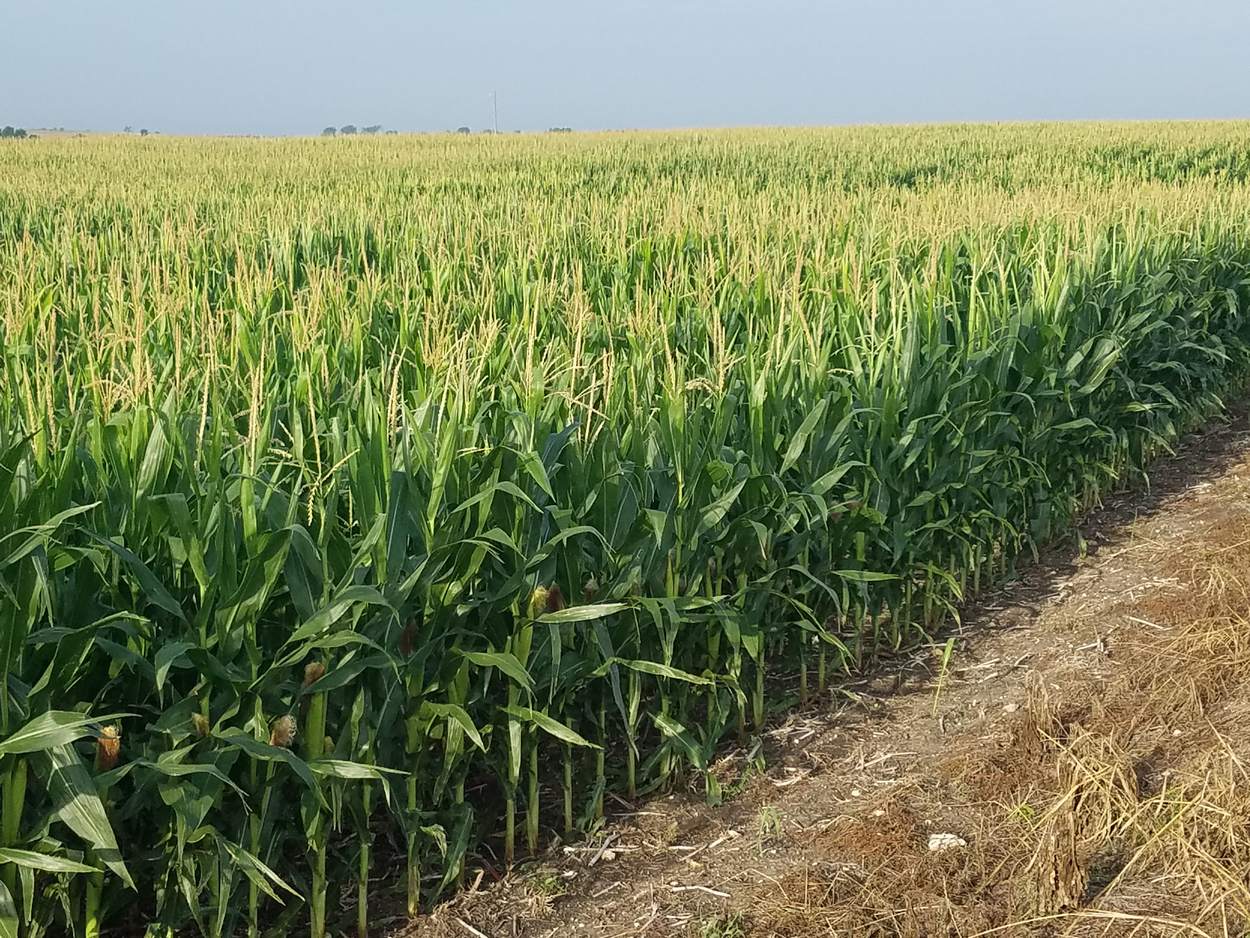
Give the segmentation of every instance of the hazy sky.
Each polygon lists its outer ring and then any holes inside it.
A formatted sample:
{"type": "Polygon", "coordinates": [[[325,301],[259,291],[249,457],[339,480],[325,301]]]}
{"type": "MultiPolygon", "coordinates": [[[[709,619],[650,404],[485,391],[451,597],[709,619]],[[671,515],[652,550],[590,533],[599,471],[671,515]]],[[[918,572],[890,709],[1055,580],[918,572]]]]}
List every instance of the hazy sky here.
{"type": "Polygon", "coordinates": [[[1064,118],[1250,117],[1249,4],[1244,0],[609,0],[116,0],[0,0],[0,124],[98,129],[151,127],[169,133],[315,133],[328,124],[380,124],[405,131],[490,126],[492,89],[498,89],[500,129],[704,126],[1064,118]]]}

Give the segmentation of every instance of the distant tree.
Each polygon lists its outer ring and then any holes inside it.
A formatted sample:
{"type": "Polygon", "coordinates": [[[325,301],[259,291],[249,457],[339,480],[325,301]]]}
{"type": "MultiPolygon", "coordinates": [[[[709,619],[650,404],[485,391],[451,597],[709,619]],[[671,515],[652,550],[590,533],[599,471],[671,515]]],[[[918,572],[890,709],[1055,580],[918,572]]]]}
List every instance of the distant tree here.
{"type": "Polygon", "coordinates": [[[339,130],[340,135],[353,135],[357,133],[357,129],[355,125],[350,124],[342,126],[339,130]]]}
{"type": "Polygon", "coordinates": [[[123,132],[128,134],[133,133],[133,127],[130,125],[125,125],[123,132]]]}
{"type": "Polygon", "coordinates": [[[459,134],[471,134],[471,129],[467,126],[461,126],[455,131],[459,134]]]}
{"type": "Polygon", "coordinates": [[[572,128],[568,127],[552,127],[547,131],[550,133],[572,133],[572,128]]]}
{"type": "Polygon", "coordinates": [[[0,129],[0,138],[11,138],[15,136],[16,132],[15,128],[10,125],[7,125],[0,129]]]}
{"type": "Polygon", "coordinates": [[[145,136],[149,135],[150,131],[146,128],[142,128],[140,131],[140,136],[145,136]]]}
{"type": "Polygon", "coordinates": [[[392,129],[384,131],[386,135],[397,135],[399,131],[392,129]]]}
{"type": "Polygon", "coordinates": [[[16,128],[14,135],[18,139],[26,138],[28,135],[26,130],[22,128],[16,128]]]}
{"type": "Polygon", "coordinates": [[[333,126],[328,126],[321,131],[321,136],[326,137],[334,137],[337,133],[337,129],[333,126]]]}
{"type": "Polygon", "coordinates": [[[372,135],[379,133],[382,129],[382,125],[379,124],[375,125],[370,125],[362,128],[360,133],[372,135]]]}

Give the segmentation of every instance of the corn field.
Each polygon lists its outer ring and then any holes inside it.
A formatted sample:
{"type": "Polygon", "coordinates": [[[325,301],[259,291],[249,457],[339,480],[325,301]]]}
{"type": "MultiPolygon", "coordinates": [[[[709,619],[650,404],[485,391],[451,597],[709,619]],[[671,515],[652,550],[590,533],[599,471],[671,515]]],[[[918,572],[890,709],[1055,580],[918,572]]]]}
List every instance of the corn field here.
{"type": "Polygon", "coordinates": [[[998,581],[1189,428],[1212,416],[1250,370],[1250,124],[1190,123],[292,140],[46,139],[0,144],[0,937],[369,933],[372,902],[421,914],[482,862],[496,869],[597,824],[610,792],[626,798],[692,783],[721,798],[710,763],[727,737],[749,737],[776,712],[824,696],[850,673],[939,634],[965,600],[998,581]]]}

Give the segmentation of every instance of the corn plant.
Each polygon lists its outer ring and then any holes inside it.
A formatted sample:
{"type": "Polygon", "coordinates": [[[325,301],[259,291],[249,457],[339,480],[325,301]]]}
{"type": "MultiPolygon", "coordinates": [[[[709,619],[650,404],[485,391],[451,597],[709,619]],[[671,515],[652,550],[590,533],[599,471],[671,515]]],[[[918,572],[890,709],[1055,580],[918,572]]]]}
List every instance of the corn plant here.
{"type": "Polygon", "coordinates": [[[441,136],[315,140],[45,139],[0,149],[0,809],[0,935],[92,934],[141,925],[151,936],[369,932],[372,897],[394,891],[417,916],[481,863],[499,867],[600,822],[609,791],[631,799],[693,779],[721,798],[711,764],[725,737],[754,735],[789,701],[814,706],[844,676],[903,649],[934,643],[967,598],[996,583],[1224,403],[1250,372],[1250,124],[1189,123],[524,136],[490,142],[441,136]],[[334,918],[349,895],[353,921],[334,918]]]}

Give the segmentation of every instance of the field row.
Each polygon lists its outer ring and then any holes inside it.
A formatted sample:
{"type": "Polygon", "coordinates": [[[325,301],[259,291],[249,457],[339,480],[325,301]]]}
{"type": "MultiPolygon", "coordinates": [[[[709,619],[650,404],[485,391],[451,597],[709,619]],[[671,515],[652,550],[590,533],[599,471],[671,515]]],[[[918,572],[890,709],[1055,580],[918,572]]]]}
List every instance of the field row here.
{"type": "Polygon", "coordinates": [[[506,864],[553,832],[572,835],[597,823],[609,789],[631,796],[696,778],[713,801],[723,794],[708,767],[717,746],[889,652],[933,638],[966,597],[994,581],[1222,403],[1250,367],[1250,126],[1188,124],[334,141],[41,140],[0,149],[0,661],[0,924],[33,936],[131,925],[153,936],[281,933],[308,918],[315,938],[352,890],[363,935],[379,876],[416,912],[453,888],[477,857],[506,864]]]}

